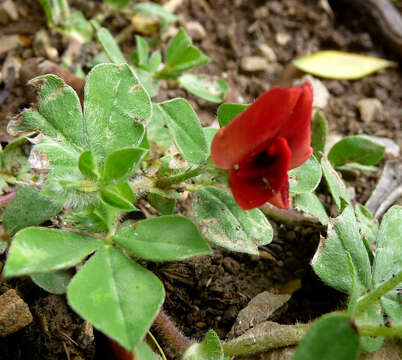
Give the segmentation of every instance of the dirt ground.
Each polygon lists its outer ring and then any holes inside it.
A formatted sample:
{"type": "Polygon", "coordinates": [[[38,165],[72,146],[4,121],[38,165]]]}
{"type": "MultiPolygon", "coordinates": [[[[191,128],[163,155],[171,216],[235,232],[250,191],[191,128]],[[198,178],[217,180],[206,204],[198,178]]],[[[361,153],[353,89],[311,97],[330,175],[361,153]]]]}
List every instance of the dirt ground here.
{"type": "MultiPolygon", "coordinates": [[[[227,102],[249,103],[263,92],[284,79],[284,69],[296,57],[324,49],[351,51],[398,61],[396,55],[383,45],[382,39],[369,33],[370,21],[348,5],[333,0],[333,12],[324,6],[325,1],[311,0],[232,0],[184,0],[177,11],[182,27],[192,21],[199,22],[206,32],[194,41],[213,61],[201,71],[225,77],[231,87],[227,102]],[[268,57],[268,64],[263,71],[246,71],[242,65],[243,58],[261,55],[262,44],[273,50],[268,57]]],[[[167,293],[164,309],[186,336],[196,340],[201,339],[208,329],[213,328],[223,340],[231,328],[238,313],[256,295],[265,290],[279,292],[285,286],[300,286],[278,319],[282,323],[308,322],[323,313],[343,307],[343,295],[322,284],[312,272],[309,263],[318,243],[321,229],[307,226],[286,227],[272,222],[275,231],[273,243],[262,249],[263,256],[258,257],[235,253],[216,248],[213,256],[199,257],[188,261],[146,265],[159,276],[165,285],[167,293]]],[[[105,338],[83,321],[69,309],[63,296],[49,295],[26,278],[0,282],[0,295],[13,287],[29,306],[34,318],[33,322],[18,332],[0,340],[0,360],[38,359],[45,360],[71,359],[98,360],[111,358],[105,338]]],[[[324,112],[329,122],[330,135],[366,134],[390,138],[402,147],[401,121],[402,117],[402,70],[397,66],[359,80],[351,81],[321,80],[331,95],[324,112]],[[357,103],[364,98],[378,98],[383,108],[371,122],[363,121],[357,103]]],[[[20,13],[18,20],[0,24],[0,35],[22,35],[32,40],[40,29],[48,29],[38,0],[15,0],[20,13]]],[[[5,129],[10,118],[29,105],[22,84],[17,81],[8,88],[3,83],[0,88],[0,139],[4,145],[10,139],[5,129]]],[[[169,89],[162,94],[158,100],[180,96],[189,98],[204,126],[214,122],[217,105],[205,102],[178,89],[169,89]]],[[[381,172],[353,176],[347,179],[349,185],[355,187],[357,201],[364,203],[372,192],[381,172]]],[[[75,1],[69,3],[90,17],[100,11],[101,1],[75,1]]],[[[107,25],[115,34],[121,31],[130,21],[124,15],[112,15],[107,25]]],[[[39,54],[33,45],[16,48],[9,52],[24,61],[39,54]]],[[[67,42],[50,30],[52,43],[62,55],[67,42]]],[[[97,45],[93,43],[84,46],[83,63],[96,52],[97,45]]],[[[121,44],[127,55],[134,49],[132,40],[121,44]]],[[[7,54],[0,54],[0,64],[4,64],[7,54]]],[[[0,271],[5,258],[4,252],[0,257],[0,271]]]]}

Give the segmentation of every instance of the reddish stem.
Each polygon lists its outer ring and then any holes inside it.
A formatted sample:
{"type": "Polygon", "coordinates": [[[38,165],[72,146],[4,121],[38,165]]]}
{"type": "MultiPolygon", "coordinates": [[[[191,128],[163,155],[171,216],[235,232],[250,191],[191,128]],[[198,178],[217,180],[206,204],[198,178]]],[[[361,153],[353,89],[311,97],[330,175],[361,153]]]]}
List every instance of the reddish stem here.
{"type": "Polygon", "coordinates": [[[15,196],[17,192],[18,191],[13,191],[9,193],[4,195],[0,196],[0,208],[5,206],[8,205],[15,196]]]}

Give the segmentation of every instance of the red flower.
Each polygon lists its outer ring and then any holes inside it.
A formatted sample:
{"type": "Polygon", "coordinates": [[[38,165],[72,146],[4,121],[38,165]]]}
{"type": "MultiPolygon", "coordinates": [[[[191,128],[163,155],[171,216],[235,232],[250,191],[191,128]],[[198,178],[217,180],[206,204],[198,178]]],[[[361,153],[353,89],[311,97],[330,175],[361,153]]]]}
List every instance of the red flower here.
{"type": "Polygon", "coordinates": [[[289,208],[289,185],[287,171],[304,163],[312,155],[312,149],[310,145],[311,118],[313,97],[313,91],[309,82],[302,85],[286,89],[275,87],[261,95],[255,102],[226,126],[220,129],[214,137],[211,147],[212,158],[217,166],[228,170],[231,189],[234,197],[238,204],[245,210],[256,208],[268,201],[279,208],[289,208]]]}

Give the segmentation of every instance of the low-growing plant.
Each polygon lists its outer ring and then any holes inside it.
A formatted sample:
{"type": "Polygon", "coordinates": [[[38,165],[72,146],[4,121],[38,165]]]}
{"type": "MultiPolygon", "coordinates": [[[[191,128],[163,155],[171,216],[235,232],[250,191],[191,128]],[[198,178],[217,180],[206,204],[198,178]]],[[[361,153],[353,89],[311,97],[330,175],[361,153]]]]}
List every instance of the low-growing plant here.
{"type": "MultiPolygon", "coordinates": [[[[360,350],[375,351],[381,347],[384,337],[402,337],[402,313],[400,285],[402,281],[401,236],[402,207],[394,206],[384,216],[381,227],[365,206],[352,202],[339,172],[374,171],[386,148],[364,136],[345,136],[326,153],[327,121],[319,111],[312,117],[313,90],[309,83],[285,89],[276,87],[263,94],[252,104],[222,104],[216,112],[221,129],[202,128],[195,112],[187,100],[178,98],[158,103],[151,100],[158,92],[161,81],[174,81],[193,94],[213,102],[222,102],[229,87],[222,79],[214,81],[203,75],[184,74],[188,70],[207,63],[210,59],[194,46],[184,30],[180,29],[167,46],[163,63],[160,51],[150,52],[150,45],[143,37],[136,36],[136,49],[128,64],[112,35],[96,21],[86,20],[111,63],[100,62],[87,74],[82,105],[79,95],[58,76],[50,74],[31,79],[31,84],[37,86],[40,100],[38,107],[26,110],[10,123],[8,132],[19,137],[1,152],[0,186],[11,187],[16,195],[3,212],[2,219],[11,243],[3,273],[6,277],[29,275],[36,284],[49,292],[67,295],[68,302],[77,313],[138,358],[156,358],[143,339],[162,307],[165,295],[163,284],[147,267],[149,262],[174,261],[213,253],[209,243],[235,251],[258,255],[258,247],[272,241],[273,230],[265,215],[291,224],[298,209],[305,220],[320,224],[323,236],[311,264],[316,274],[327,284],[348,295],[348,309],[325,315],[312,324],[278,325],[273,331],[253,333],[222,343],[212,329],[199,344],[186,340],[176,347],[176,357],[184,359],[220,359],[300,343],[293,359],[356,359],[360,350]],[[335,218],[329,217],[325,207],[315,192],[321,182],[325,182],[338,212],[335,218]],[[176,214],[176,206],[183,193],[192,193],[194,218],[176,214]],[[144,217],[144,206],[154,208],[159,216],[144,217]],[[37,226],[57,215],[57,223],[50,227],[37,226]]],[[[66,1],[42,1],[49,23],[58,30],[71,31],[65,20],[69,10],[66,1]]],[[[171,325],[162,329],[175,346],[180,335],[171,325]]],[[[147,11],[163,18],[157,6],[136,4],[136,11],[147,11]]],[[[113,9],[124,9],[128,2],[107,0],[113,9]]]]}

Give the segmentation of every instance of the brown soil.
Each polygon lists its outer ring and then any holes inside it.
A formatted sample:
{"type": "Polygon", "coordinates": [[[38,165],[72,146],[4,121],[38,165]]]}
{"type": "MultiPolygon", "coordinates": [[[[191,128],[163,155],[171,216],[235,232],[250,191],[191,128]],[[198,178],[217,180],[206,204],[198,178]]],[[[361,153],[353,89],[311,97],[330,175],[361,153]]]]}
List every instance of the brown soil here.
{"type": "MultiPolygon", "coordinates": [[[[382,46],[382,41],[368,33],[369,25],[366,19],[347,6],[334,1],[334,14],[327,13],[316,0],[267,0],[184,0],[178,11],[183,27],[189,21],[197,21],[205,28],[207,36],[194,42],[212,59],[212,63],[202,70],[207,73],[225,77],[231,86],[227,101],[248,103],[277,82],[286,67],[295,57],[323,49],[334,49],[364,53],[397,61],[394,55],[382,46]],[[265,43],[274,50],[277,60],[271,61],[266,70],[252,73],[241,71],[240,58],[258,54],[258,45],[265,43]],[[280,45],[277,40],[278,34],[288,34],[290,38],[286,45],[280,45]]],[[[318,243],[321,229],[300,226],[292,228],[272,222],[275,229],[274,241],[262,251],[273,256],[257,257],[235,253],[216,248],[213,256],[196,258],[189,261],[147,265],[164,281],[167,293],[164,309],[186,335],[193,339],[201,339],[208,329],[212,328],[224,339],[240,310],[257,294],[266,290],[278,291],[292,280],[300,279],[302,288],[293,295],[286,310],[278,320],[283,323],[306,322],[326,312],[342,307],[345,297],[321,283],[310,269],[309,262],[318,243]]],[[[32,283],[28,277],[1,282],[0,294],[13,287],[29,306],[34,318],[31,324],[18,332],[0,340],[0,360],[39,359],[110,359],[111,355],[101,334],[95,333],[94,338],[86,324],[68,308],[63,296],[49,295],[32,283]]],[[[349,135],[362,133],[391,138],[402,147],[402,132],[400,128],[402,91],[402,73],[400,68],[391,68],[357,81],[322,80],[331,95],[325,114],[329,121],[331,134],[349,135]],[[374,97],[381,101],[384,109],[372,123],[362,122],[357,106],[359,99],[374,97]]],[[[39,29],[46,29],[45,19],[37,0],[16,0],[17,8],[22,9],[20,19],[0,26],[0,35],[19,34],[32,39],[39,29]]],[[[0,95],[6,98],[0,109],[0,138],[3,143],[10,139],[5,130],[9,119],[30,104],[21,85],[17,82],[10,88],[0,86],[0,95]]],[[[171,89],[160,98],[183,96],[190,100],[204,125],[213,123],[217,106],[186,94],[183,90],[171,89]]],[[[379,173],[352,177],[347,184],[356,188],[356,200],[365,203],[377,181],[379,173]]],[[[69,2],[90,17],[100,8],[101,1],[73,1],[69,2]]],[[[120,30],[129,22],[124,16],[116,15],[107,24],[114,33],[120,30]]],[[[14,55],[24,60],[36,55],[31,46],[12,50],[14,55]]],[[[67,42],[51,31],[51,43],[63,54],[67,42]]],[[[121,46],[128,54],[133,48],[133,43],[129,40],[121,46]]],[[[96,45],[90,44],[85,47],[88,56],[97,49],[96,45]]],[[[0,255],[0,270],[6,254],[0,255]]],[[[0,58],[1,64],[5,58],[4,53],[0,58]]]]}

